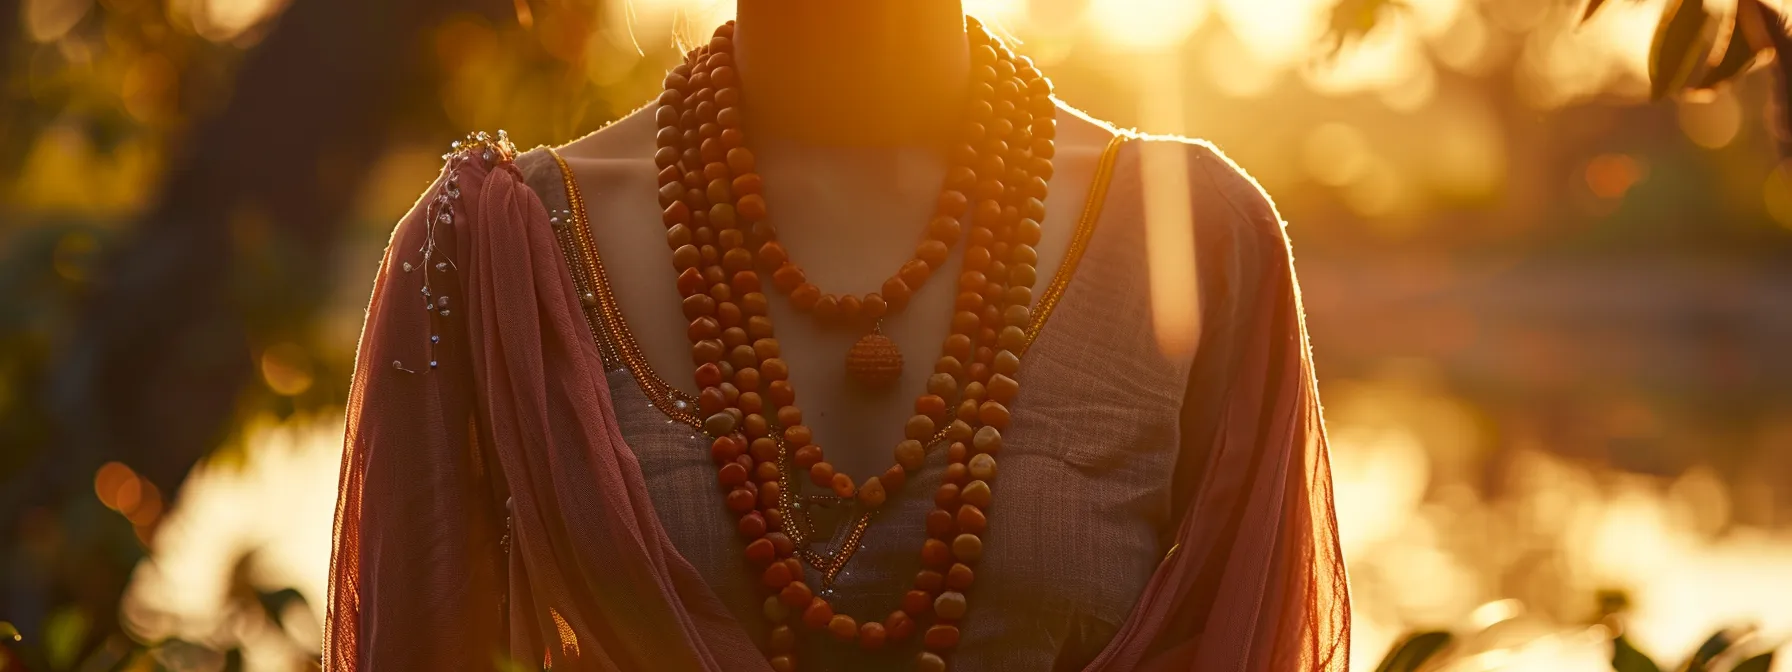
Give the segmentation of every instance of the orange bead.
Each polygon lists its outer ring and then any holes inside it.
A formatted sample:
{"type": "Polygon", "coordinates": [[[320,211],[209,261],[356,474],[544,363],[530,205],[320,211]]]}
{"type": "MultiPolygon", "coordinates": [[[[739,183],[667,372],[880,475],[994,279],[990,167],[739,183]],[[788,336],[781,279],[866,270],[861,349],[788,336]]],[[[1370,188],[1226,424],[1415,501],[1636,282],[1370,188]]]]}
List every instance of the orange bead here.
{"type": "Polygon", "coordinates": [[[829,462],[822,461],[811,466],[809,472],[811,480],[814,484],[820,487],[833,487],[835,472],[833,467],[829,462]]]}
{"type": "MultiPolygon", "coordinates": [[[[767,212],[765,200],[759,193],[743,195],[736,202],[736,214],[748,222],[757,222],[766,218],[767,212]]],[[[737,151],[744,148],[738,148],[730,151],[737,151]]]]}
{"type": "Polygon", "coordinates": [[[1010,414],[1007,408],[1003,404],[993,401],[984,401],[979,408],[978,419],[982,424],[999,429],[1005,429],[1009,426],[1010,414]]]}
{"type": "Polygon", "coordinates": [[[883,624],[873,621],[860,625],[857,639],[862,649],[869,651],[875,651],[883,648],[887,642],[888,632],[883,624]]]}
{"type": "Polygon", "coordinates": [[[835,614],[829,621],[827,627],[830,633],[837,639],[844,641],[852,641],[857,637],[859,630],[858,625],[852,617],[842,614],[835,614]]]}
{"type": "Polygon", "coordinates": [[[800,284],[795,288],[789,291],[789,295],[792,305],[799,310],[807,311],[813,309],[821,297],[821,292],[816,286],[810,283],[805,282],[800,284]]]}
{"type": "MultiPolygon", "coordinates": [[[[755,160],[752,152],[744,147],[738,147],[727,151],[726,159],[728,167],[734,174],[739,175],[753,172],[755,165],[755,160]]],[[[723,126],[731,126],[724,122],[723,126]]]]}
{"type": "Polygon", "coordinates": [[[831,605],[821,598],[817,597],[812,599],[810,603],[803,613],[802,618],[803,623],[810,628],[819,630],[826,627],[833,618],[834,614],[831,605]]]}
{"type": "Polygon", "coordinates": [[[784,435],[787,442],[792,445],[801,446],[809,445],[812,442],[813,438],[810,428],[804,425],[793,425],[785,428],[784,435]]]}
{"type": "Polygon", "coordinates": [[[912,635],[915,628],[915,623],[909,614],[900,610],[892,612],[884,621],[884,626],[890,641],[895,642],[902,642],[912,635]]]}
{"type": "Polygon", "coordinates": [[[895,461],[906,470],[917,471],[923,466],[925,459],[925,446],[918,440],[909,439],[899,442],[896,446],[894,452],[895,461]]]}
{"type": "Polygon", "coordinates": [[[776,269],[772,274],[774,286],[783,292],[790,293],[806,281],[806,276],[801,268],[787,261],[771,262],[771,259],[781,257],[784,249],[775,240],[762,246],[759,254],[759,258],[776,269]]]}
{"type": "Polygon", "coordinates": [[[714,298],[706,294],[694,294],[686,297],[682,302],[683,312],[686,319],[694,319],[704,316],[715,315],[717,307],[717,303],[714,298]]]}
{"type": "Polygon", "coordinates": [[[769,539],[761,538],[753,541],[746,546],[745,555],[754,565],[765,565],[775,559],[775,547],[769,539]]]}
{"type": "Polygon", "coordinates": [[[961,310],[954,313],[951,323],[951,330],[954,335],[969,335],[975,333],[980,327],[980,319],[975,312],[961,310]]]}
{"type": "Polygon", "coordinates": [[[980,453],[999,453],[1002,446],[1002,438],[1000,430],[993,427],[986,426],[978,429],[973,439],[972,449],[980,453]]]}
{"type": "Polygon", "coordinates": [[[802,423],[803,417],[801,410],[794,406],[782,406],[777,410],[776,415],[779,424],[786,427],[802,423]]]}
{"type": "Polygon", "coordinates": [[[949,244],[956,242],[961,233],[961,225],[955,217],[943,215],[936,215],[928,222],[927,233],[932,239],[949,244]]]}
{"type": "Polygon", "coordinates": [[[967,590],[974,582],[974,572],[970,567],[962,563],[954,563],[947,572],[945,580],[946,586],[952,590],[961,591],[967,590]]]}
{"type": "MultiPolygon", "coordinates": [[[[731,487],[740,485],[748,481],[749,471],[738,463],[731,461],[721,467],[718,473],[718,480],[724,487],[731,487]]],[[[731,444],[738,445],[738,442],[730,441],[731,444]]]]}
{"type": "Polygon", "coordinates": [[[936,430],[936,425],[934,420],[926,415],[918,414],[911,416],[905,425],[905,435],[909,440],[926,441],[932,437],[936,430]]]}
{"type": "Polygon", "coordinates": [[[947,567],[952,559],[951,551],[943,541],[929,538],[923,543],[922,554],[923,564],[928,567],[943,568],[947,567]]]}
{"type": "MultiPolygon", "coordinates": [[[[687,335],[692,341],[718,338],[722,330],[721,325],[714,317],[704,316],[690,321],[687,331],[687,335]]],[[[707,386],[718,385],[723,381],[718,377],[711,381],[699,380],[700,384],[707,386]]],[[[699,376],[704,375],[700,368],[699,376]]]]}
{"type": "Polygon", "coordinates": [[[707,339],[694,343],[692,347],[693,362],[711,363],[720,361],[723,353],[723,345],[719,339],[707,339]]]}
{"type": "Polygon", "coordinates": [[[792,455],[792,461],[796,462],[796,466],[797,470],[807,470],[816,464],[820,464],[823,459],[823,455],[821,455],[821,446],[815,446],[815,444],[809,444],[801,448],[797,448],[796,455],[792,455]]]}
{"type": "Polygon", "coordinates": [[[962,443],[972,441],[974,433],[974,431],[970,424],[962,420],[955,420],[948,424],[946,436],[949,440],[962,443]]]}
{"type": "Polygon", "coordinates": [[[776,655],[768,658],[768,663],[774,672],[798,672],[794,658],[790,655],[785,654],[783,655],[776,655]]]}
{"type": "Polygon", "coordinates": [[[969,504],[964,504],[959,508],[955,521],[959,532],[971,534],[982,534],[987,528],[987,518],[980,508],[969,504]]]}
{"type": "Polygon", "coordinates": [[[934,601],[933,606],[934,612],[939,618],[951,620],[958,620],[963,618],[968,608],[965,596],[961,593],[954,591],[947,591],[940,594],[934,601]]]}
{"type": "Polygon", "coordinates": [[[839,297],[836,302],[838,310],[837,318],[845,323],[852,323],[859,319],[862,308],[862,301],[855,295],[847,294],[839,297]]]}
{"type": "Polygon", "coordinates": [[[681,272],[677,278],[676,285],[681,296],[688,297],[703,291],[705,286],[701,272],[693,266],[681,272]]]}
{"type": "Polygon", "coordinates": [[[949,463],[942,478],[942,483],[961,485],[969,480],[968,475],[968,470],[965,464],[961,463],[949,463]]]}
{"type": "Polygon", "coordinates": [[[956,510],[956,506],[959,504],[960,490],[960,486],[952,483],[944,483],[936,490],[935,501],[937,507],[949,511],[956,510]]]}
{"type": "Polygon", "coordinates": [[[936,364],[936,372],[929,377],[926,384],[927,393],[939,397],[947,403],[956,398],[958,393],[958,385],[955,373],[945,370],[939,370],[952,368],[945,362],[946,358],[942,358],[940,363],[936,364]]]}
{"type": "Polygon", "coordinates": [[[978,419],[979,402],[977,399],[967,398],[960,402],[956,412],[956,418],[962,421],[970,422],[978,419]]]}
{"type": "Polygon", "coordinates": [[[930,594],[922,590],[909,590],[901,600],[901,610],[913,616],[921,616],[927,614],[931,608],[932,598],[930,594]]]}
{"type": "Polygon", "coordinates": [[[952,190],[941,191],[938,198],[936,212],[940,215],[951,217],[956,217],[963,213],[968,204],[968,198],[963,192],[952,190]]]}
{"type": "Polygon", "coordinates": [[[810,308],[818,320],[827,323],[836,320],[839,316],[840,310],[837,297],[832,294],[822,294],[810,308]]]}
{"type": "Polygon", "coordinates": [[[729,280],[736,293],[744,295],[762,291],[762,286],[759,274],[752,270],[742,270],[734,273],[729,280]]]}
{"type": "Polygon", "coordinates": [[[967,463],[969,474],[973,479],[988,481],[994,479],[997,473],[997,467],[995,459],[989,453],[980,453],[969,459],[967,463]]]}
{"type": "Polygon", "coordinates": [[[860,311],[861,317],[866,320],[876,320],[886,315],[889,309],[889,304],[880,294],[873,292],[865,295],[862,301],[862,307],[860,311]]]}
{"type": "Polygon", "coordinates": [[[974,246],[967,249],[964,256],[964,268],[974,271],[982,271],[987,269],[991,260],[991,256],[987,247],[981,246],[974,246]]]}
{"type": "Polygon", "coordinates": [[[902,465],[898,464],[888,468],[884,474],[880,477],[886,489],[892,491],[900,489],[906,481],[906,470],[902,465]]]}
{"type": "Polygon", "coordinates": [[[772,629],[768,638],[768,648],[771,652],[782,654],[791,652],[795,645],[794,631],[788,625],[778,625],[772,629]]]}
{"type": "MultiPolygon", "coordinates": [[[[809,605],[813,597],[812,589],[807,586],[805,582],[792,580],[782,587],[779,592],[779,600],[791,609],[800,609],[809,605]]],[[[778,563],[777,567],[788,567],[782,563],[778,563]]]]}
{"type": "Polygon", "coordinates": [[[990,400],[1002,404],[1009,404],[1018,395],[1018,383],[1012,378],[997,371],[990,376],[986,385],[987,395],[990,400]]]}
{"type": "Polygon", "coordinates": [[[749,445],[749,452],[756,461],[765,462],[774,461],[777,457],[777,442],[769,437],[761,437],[752,440],[749,445]]]}
{"type": "MultiPolygon", "coordinates": [[[[731,184],[732,191],[737,194],[742,196],[762,193],[763,180],[758,173],[748,173],[734,178],[731,184]]],[[[724,131],[722,138],[724,145],[728,144],[728,131],[724,131]]]]}
{"type": "Polygon", "coordinates": [[[946,672],[947,668],[945,660],[938,655],[930,651],[923,651],[917,655],[915,668],[916,672],[946,672]]]}
{"type": "Polygon", "coordinates": [[[950,253],[949,249],[946,244],[938,240],[928,239],[920,242],[917,246],[915,253],[915,257],[923,261],[933,268],[937,268],[944,264],[950,253]]]}
{"type": "Polygon", "coordinates": [[[901,266],[898,272],[898,277],[909,287],[917,287],[924,283],[931,274],[931,268],[923,261],[916,259],[911,259],[901,266]]]}
{"type": "Polygon", "coordinates": [[[752,510],[757,501],[757,494],[745,488],[739,488],[729,492],[725,498],[725,504],[728,509],[736,513],[743,513],[752,510]]]}
{"type": "MultiPolygon", "coordinates": [[[[771,358],[760,363],[760,378],[767,380],[783,380],[790,377],[790,368],[783,358],[771,358]]],[[[792,401],[796,393],[792,392],[792,401]]]]}
{"type": "Polygon", "coordinates": [[[914,584],[916,589],[930,593],[935,593],[942,589],[944,585],[944,576],[939,572],[932,570],[921,570],[917,574],[914,584]]]}
{"type": "Polygon", "coordinates": [[[857,492],[857,488],[853,480],[849,475],[835,472],[832,476],[829,486],[837,497],[846,498],[852,498],[856,496],[857,492]]]}
{"type": "Polygon", "coordinates": [[[924,646],[933,651],[944,651],[952,649],[958,644],[960,636],[959,630],[955,625],[936,624],[928,628],[923,639],[924,646]]]}
{"type": "Polygon", "coordinates": [[[858,490],[857,497],[862,505],[870,509],[879,508],[885,502],[886,494],[882,481],[877,477],[870,477],[858,490]]]}
{"type": "Polygon", "coordinates": [[[891,310],[899,310],[906,306],[911,296],[912,290],[906,281],[899,277],[890,277],[881,287],[880,294],[889,304],[891,310]]]}
{"type": "MultiPolygon", "coordinates": [[[[770,383],[767,388],[767,399],[776,406],[783,407],[793,404],[795,399],[794,389],[787,380],[777,379],[771,379],[775,382],[770,383]]],[[[767,360],[761,364],[762,377],[764,376],[769,362],[778,360],[767,360]]]]}
{"type": "Polygon", "coordinates": [[[925,524],[926,534],[931,538],[946,539],[956,535],[956,523],[953,515],[948,511],[936,508],[930,511],[925,518],[925,524]]]}
{"type": "Polygon", "coordinates": [[[951,545],[951,551],[954,558],[967,564],[975,564],[981,557],[983,546],[979,536],[972,534],[960,533],[953,541],[951,545]]]}
{"type": "Polygon", "coordinates": [[[794,579],[787,564],[780,562],[769,564],[762,574],[762,584],[766,587],[773,590],[781,590],[791,585],[794,579]]]}
{"type": "Polygon", "coordinates": [[[770,540],[774,546],[775,554],[780,557],[785,557],[790,555],[794,550],[794,542],[786,535],[780,532],[771,532],[766,535],[765,539],[770,540]]]}
{"type": "Polygon", "coordinates": [[[956,464],[965,462],[968,457],[969,451],[968,447],[961,441],[954,441],[948,447],[948,464],[956,464]]]}
{"type": "Polygon", "coordinates": [[[915,412],[933,419],[936,423],[943,420],[947,406],[945,401],[941,396],[934,394],[928,394],[917,397],[915,404],[915,412]]]}

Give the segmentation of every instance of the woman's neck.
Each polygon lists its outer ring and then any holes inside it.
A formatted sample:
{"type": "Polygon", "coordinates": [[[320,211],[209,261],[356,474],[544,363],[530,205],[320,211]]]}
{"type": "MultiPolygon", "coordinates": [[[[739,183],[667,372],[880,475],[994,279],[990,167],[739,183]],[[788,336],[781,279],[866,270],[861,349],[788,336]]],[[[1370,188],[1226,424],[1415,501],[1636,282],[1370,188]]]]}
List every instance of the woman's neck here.
{"type": "Polygon", "coordinates": [[[948,136],[958,120],[969,72],[969,56],[959,0],[738,0],[734,47],[748,129],[752,135],[827,145],[896,145],[935,144],[948,136]]]}

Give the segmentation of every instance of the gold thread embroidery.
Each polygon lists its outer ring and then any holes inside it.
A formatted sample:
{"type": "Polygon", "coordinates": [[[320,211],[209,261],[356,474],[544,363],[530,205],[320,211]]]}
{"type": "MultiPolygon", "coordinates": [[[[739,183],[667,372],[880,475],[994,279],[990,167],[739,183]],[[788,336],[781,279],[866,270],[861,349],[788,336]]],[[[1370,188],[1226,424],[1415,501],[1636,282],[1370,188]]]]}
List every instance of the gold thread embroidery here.
{"type": "Polygon", "coordinates": [[[1102,212],[1119,149],[1130,136],[1122,133],[1114,136],[1103,151],[1077,226],[1065,255],[1046,290],[1042,293],[1032,322],[1026,331],[1026,339],[1019,354],[1023,356],[1043,329],[1044,325],[1073,277],[1102,212]]]}
{"type": "Polygon", "coordinates": [[[563,239],[570,239],[577,251],[577,260],[569,258],[569,266],[582,268],[588,283],[580,289],[583,310],[595,338],[608,341],[609,348],[616,354],[653,405],[668,417],[696,428],[701,428],[701,421],[691,409],[696,408],[695,399],[662,380],[652,369],[624,321],[605,272],[589,227],[587,210],[573,173],[563,157],[550,147],[549,152],[561,171],[571,212],[568,224],[560,230],[563,239]]]}

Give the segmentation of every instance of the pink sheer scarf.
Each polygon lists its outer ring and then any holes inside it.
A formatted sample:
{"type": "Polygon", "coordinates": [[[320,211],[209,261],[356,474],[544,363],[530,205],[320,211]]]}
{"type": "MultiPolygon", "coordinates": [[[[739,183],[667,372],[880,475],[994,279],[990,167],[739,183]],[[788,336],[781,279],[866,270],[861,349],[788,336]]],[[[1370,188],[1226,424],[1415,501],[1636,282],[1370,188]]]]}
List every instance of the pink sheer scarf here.
{"type": "MultiPolygon", "coordinates": [[[[501,651],[528,668],[537,660],[560,670],[767,670],[763,654],[671,543],[656,517],[635,457],[618,431],[600,357],[584,322],[547,213],[504,150],[484,160],[477,149],[461,153],[444,177],[397,227],[374,287],[350,398],[323,652],[325,670],[490,669],[501,651]],[[448,223],[432,203],[453,186],[448,223]]],[[[1348,606],[1332,508],[1325,443],[1290,256],[1273,208],[1244,215],[1242,236],[1258,238],[1264,282],[1232,328],[1247,345],[1231,369],[1219,429],[1174,538],[1178,549],[1160,565],[1131,617],[1090,670],[1343,670],[1347,662],[1348,606]]]]}

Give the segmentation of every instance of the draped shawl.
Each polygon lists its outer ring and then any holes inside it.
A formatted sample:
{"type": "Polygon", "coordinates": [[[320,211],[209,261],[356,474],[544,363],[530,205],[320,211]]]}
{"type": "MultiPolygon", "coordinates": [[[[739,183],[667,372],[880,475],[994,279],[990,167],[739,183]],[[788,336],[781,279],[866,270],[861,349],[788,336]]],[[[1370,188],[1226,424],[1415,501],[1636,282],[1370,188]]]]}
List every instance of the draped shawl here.
{"type": "MultiPolygon", "coordinates": [[[[476,149],[463,153],[451,187],[445,175],[395,228],[373,289],[349,399],[323,647],[323,669],[334,671],[489,669],[503,662],[565,670],[770,670],[751,638],[671,543],[654,510],[636,458],[618,430],[602,365],[547,212],[506,151],[482,158],[476,149]],[[447,222],[431,204],[453,191],[447,222]]],[[[1183,430],[1195,439],[1178,462],[1171,546],[1123,627],[1088,670],[1343,671],[1348,663],[1348,598],[1333,509],[1327,448],[1291,253],[1280,217],[1258,186],[1209,145],[1189,142],[1188,149],[1203,311],[1201,346],[1192,370],[1189,390],[1218,390],[1185,403],[1183,430]]]]}

